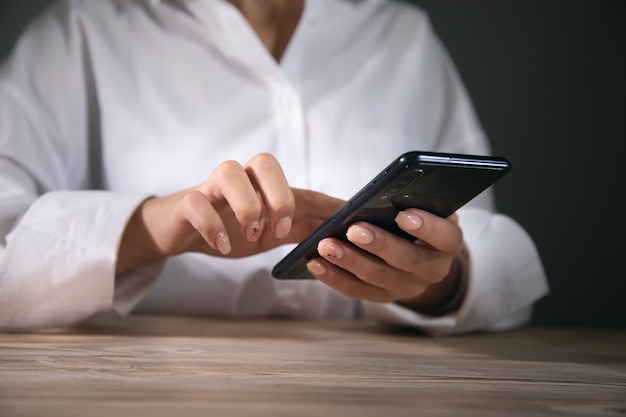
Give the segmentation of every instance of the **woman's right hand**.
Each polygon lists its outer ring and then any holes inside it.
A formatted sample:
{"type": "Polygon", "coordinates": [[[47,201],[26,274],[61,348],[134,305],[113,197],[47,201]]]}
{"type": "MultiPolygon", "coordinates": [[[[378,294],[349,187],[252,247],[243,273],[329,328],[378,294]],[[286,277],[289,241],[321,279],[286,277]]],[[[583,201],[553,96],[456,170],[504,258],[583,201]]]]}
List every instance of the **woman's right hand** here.
{"type": "Polygon", "coordinates": [[[163,197],[157,197],[146,200],[133,215],[124,232],[118,253],[117,273],[122,272],[149,261],[186,252],[200,252],[216,256],[241,257],[256,254],[283,244],[299,242],[342,205],[344,201],[316,192],[290,188],[278,161],[271,154],[263,153],[256,156],[244,165],[231,161],[222,162],[200,185],[163,197]]]}

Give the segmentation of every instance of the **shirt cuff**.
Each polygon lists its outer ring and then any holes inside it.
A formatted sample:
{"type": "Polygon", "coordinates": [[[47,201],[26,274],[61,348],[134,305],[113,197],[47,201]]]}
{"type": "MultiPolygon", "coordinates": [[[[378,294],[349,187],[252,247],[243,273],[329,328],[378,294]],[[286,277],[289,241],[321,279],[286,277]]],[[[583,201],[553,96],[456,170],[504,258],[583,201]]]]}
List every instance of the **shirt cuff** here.
{"type": "Polygon", "coordinates": [[[508,217],[477,208],[466,208],[459,211],[459,218],[469,253],[469,272],[468,286],[465,298],[459,309],[443,316],[436,317],[418,313],[394,303],[387,304],[363,303],[366,316],[375,318],[384,323],[402,326],[414,326],[431,335],[445,335],[465,333],[480,330],[503,330],[522,325],[528,321],[533,303],[548,292],[547,280],[537,251],[531,239],[521,227],[508,217]]]}
{"type": "Polygon", "coordinates": [[[0,317],[0,328],[24,330],[56,326],[66,326],[81,322],[93,315],[113,308],[115,270],[119,240],[129,218],[146,196],[98,191],[55,191],[43,195],[29,208],[18,225],[7,238],[7,244],[0,258],[0,275],[2,282],[0,302],[3,306],[3,313],[0,317]]]}
{"type": "Polygon", "coordinates": [[[110,312],[114,317],[119,318],[127,316],[137,304],[141,301],[163,269],[166,260],[163,259],[150,262],[118,275],[115,280],[115,284],[112,307],[110,312]]]}

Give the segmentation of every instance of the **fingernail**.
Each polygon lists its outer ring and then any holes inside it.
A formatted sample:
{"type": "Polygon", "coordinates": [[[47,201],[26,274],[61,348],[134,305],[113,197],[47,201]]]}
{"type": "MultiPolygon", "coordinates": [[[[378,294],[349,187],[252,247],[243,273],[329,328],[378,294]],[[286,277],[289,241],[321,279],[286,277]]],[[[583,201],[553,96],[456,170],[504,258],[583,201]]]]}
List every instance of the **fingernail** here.
{"type": "Polygon", "coordinates": [[[326,271],[326,269],[322,263],[316,260],[312,260],[314,261],[310,261],[307,265],[308,270],[314,275],[318,276],[323,275],[326,271]]]}
{"type": "Polygon", "coordinates": [[[277,238],[281,239],[286,237],[291,229],[292,221],[290,217],[284,217],[276,222],[275,227],[275,233],[277,238]]]}
{"type": "Polygon", "coordinates": [[[344,250],[341,246],[323,239],[318,245],[318,252],[323,256],[327,258],[336,259],[340,259],[344,254],[344,250]]]}
{"type": "Polygon", "coordinates": [[[255,221],[247,226],[246,229],[246,237],[248,241],[252,241],[256,240],[259,236],[261,232],[261,224],[259,221],[255,221]]]}
{"type": "Polygon", "coordinates": [[[349,227],[347,232],[347,236],[349,240],[355,243],[365,245],[373,242],[375,237],[373,231],[369,228],[358,225],[353,225],[349,227]]]}
{"type": "Polygon", "coordinates": [[[420,228],[423,224],[423,220],[417,215],[413,213],[410,213],[406,211],[400,211],[396,217],[396,221],[398,225],[402,228],[406,230],[416,230],[420,228]]]}
{"type": "Polygon", "coordinates": [[[220,232],[215,239],[215,243],[214,246],[219,250],[221,254],[225,255],[229,253],[231,250],[231,246],[228,237],[225,233],[221,232],[220,232]]]}

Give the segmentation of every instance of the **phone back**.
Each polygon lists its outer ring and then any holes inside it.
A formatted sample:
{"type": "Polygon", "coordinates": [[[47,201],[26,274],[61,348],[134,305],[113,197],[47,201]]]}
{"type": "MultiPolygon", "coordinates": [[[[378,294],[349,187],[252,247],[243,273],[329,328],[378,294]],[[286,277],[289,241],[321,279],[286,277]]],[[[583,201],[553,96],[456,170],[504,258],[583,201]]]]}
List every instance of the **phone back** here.
{"type": "Polygon", "coordinates": [[[313,279],[306,268],[306,262],[317,255],[317,245],[320,240],[330,236],[346,241],[346,232],[349,226],[359,221],[365,221],[411,240],[415,238],[401,230],[394,221],[399,211],[409,208],[420,208],[446,218],[472,199],[506,174],[510,169],[510,162],[504,158],[471,155],[451,154],[413,151],[401,155],[383,170],[273,268],[272,274],[276,279],[313,279]]]}

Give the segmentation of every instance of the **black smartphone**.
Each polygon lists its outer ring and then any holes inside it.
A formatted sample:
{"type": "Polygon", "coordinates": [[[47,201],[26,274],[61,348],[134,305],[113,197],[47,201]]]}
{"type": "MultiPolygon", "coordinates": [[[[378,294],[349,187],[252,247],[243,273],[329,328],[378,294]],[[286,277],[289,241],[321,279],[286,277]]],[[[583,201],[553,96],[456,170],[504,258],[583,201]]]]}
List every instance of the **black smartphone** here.
{"type": "Polygon", "coordinates": [[[346,234],[348,227],[358,221],[365,221],[412,240],[416,238],[399,229],[394,219],[399,211],[409,208],[418,208],[427,210],[441,217],[447,217],[504,176],[512,168],[510,163],[506,158],[500,157],[413,151],[405,153],[398,157],[280,261],[273,267],[272,276],[278,279],[314,279],[306,267],[307,260],[318,256],[317,247],[319,241],[327,237],[333,237],[347,241],[346,234]]]}

